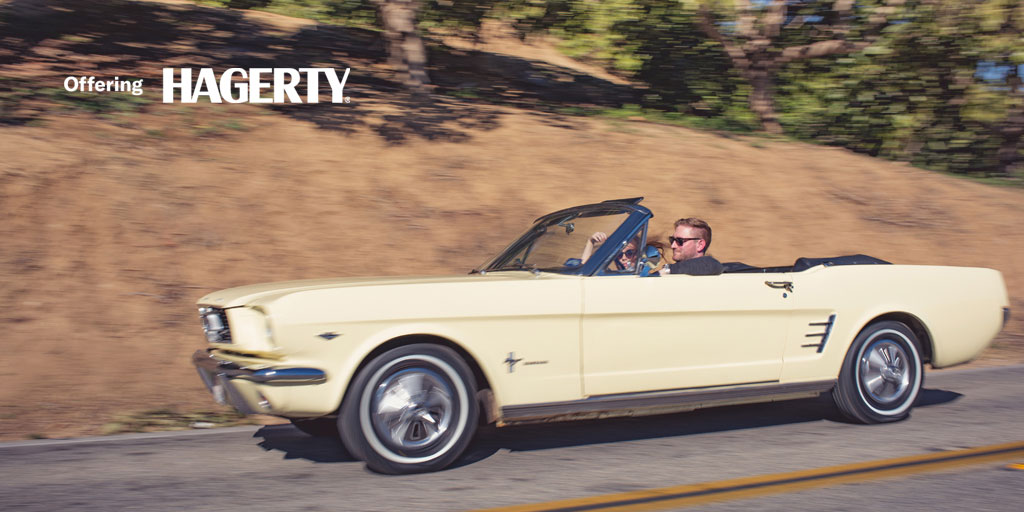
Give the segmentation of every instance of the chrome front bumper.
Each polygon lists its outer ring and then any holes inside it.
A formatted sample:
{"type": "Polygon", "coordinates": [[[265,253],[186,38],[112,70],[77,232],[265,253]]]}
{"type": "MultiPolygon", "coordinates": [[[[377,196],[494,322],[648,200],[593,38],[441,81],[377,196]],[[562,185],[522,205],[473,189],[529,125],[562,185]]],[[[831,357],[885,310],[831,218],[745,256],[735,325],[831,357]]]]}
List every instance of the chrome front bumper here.
{"type": "Polygon", "coordinates": [[[270,383],[293,384],[318,384],[326,381],[325,371],[313,368],[265,368],[257,370],[244,368],[233,362],[215,358],[205,350],[199,350],[193,354],[192,361],[205,385],[218,403],[232,406],[243,414],[263,414],[270,413],[272,409],[271,404],[259,393],[254,404],[251,396],[248,400],[232,381],[236,379],[262,384],[270,383]]]}

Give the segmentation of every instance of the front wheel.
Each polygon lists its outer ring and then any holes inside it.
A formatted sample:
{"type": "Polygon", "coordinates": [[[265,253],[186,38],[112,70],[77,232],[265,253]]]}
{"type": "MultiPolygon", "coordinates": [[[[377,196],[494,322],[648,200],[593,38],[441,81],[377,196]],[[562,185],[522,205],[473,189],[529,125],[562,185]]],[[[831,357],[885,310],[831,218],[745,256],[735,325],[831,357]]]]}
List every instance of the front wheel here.
{"type": "Polygon", "coordinates": [[[429,344],[414,344],[393,349],[375,358],[359,372],[347,391],[338,420],[343,442],[350,452],[365,461],[370,469],[383,473],[398,474],[440,470],[454,462],[467,446],[476,429],[479,412],[473,375],[465,361],[450,348],[429,344]]]}
{"type": "Polygon", "coordinates": [[[918,396],[923,382],[923,367],[917,337],[904,323],[893,321],[884,321],[870,324],[857,336],[847,353],[833,397],[840,411],[851,420],[862,423],[880,423],[898,421],[906,418],[918,396]]]}

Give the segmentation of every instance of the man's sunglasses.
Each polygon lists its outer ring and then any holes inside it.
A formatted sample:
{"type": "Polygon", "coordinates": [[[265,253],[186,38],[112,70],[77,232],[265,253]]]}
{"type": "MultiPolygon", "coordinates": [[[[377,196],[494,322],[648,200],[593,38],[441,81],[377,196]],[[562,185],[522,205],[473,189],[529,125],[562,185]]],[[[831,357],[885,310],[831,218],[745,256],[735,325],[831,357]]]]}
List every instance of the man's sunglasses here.
{"type": "Polygon", "coordinates": [[[634,249],[628,249],[624,251],[623,251],[619,257],[624,256],[628,258],[633,258],[637,253],[638,252],[634,249]]]}
{"type": "Polygon", "coordinates": [[[681,238],[669,236],[670,245],[674,243],[680,246],[684,245],[686,241],[695,240],[699,240],[702,238],[681,238]]]}

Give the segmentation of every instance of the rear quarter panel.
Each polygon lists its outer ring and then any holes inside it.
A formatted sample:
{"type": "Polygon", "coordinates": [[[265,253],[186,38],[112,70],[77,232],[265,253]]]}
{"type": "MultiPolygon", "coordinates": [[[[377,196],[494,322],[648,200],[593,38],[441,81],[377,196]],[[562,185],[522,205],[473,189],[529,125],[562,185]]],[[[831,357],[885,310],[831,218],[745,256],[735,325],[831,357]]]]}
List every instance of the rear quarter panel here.
{"type": "Polygon", "coordinates": [[[819,266],[794,274],[793,313],[786,348],[782,381],[791,382],[837,377],[848,349],[859,332],[877,318],[890,313],[907,313],[923,322],[931,343],[931,366],[940,368],[968,362],[984,350],[1002,327],[1002,308],[1008,306],[1008,298],[1001,274],[993,269],[959,267],[893,265],[853,265],[829,267],[819,266]],[[821,322],[833,313],[837,315],[828,343],[821,353],[805,345],[815,341],[805,335],[819,329],[808,325],[812,322],[821,322]]]}

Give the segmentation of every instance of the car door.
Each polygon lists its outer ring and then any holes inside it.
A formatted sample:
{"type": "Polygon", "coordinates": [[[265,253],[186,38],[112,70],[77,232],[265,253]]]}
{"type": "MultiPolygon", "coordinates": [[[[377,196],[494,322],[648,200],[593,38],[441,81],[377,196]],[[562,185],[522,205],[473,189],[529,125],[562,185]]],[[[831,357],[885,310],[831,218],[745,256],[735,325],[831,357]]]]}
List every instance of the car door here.
{"type": "Polygon", "coordinates": [[[792,296],[793,309],[791,314],[789,334],[785,349],[783,373],[780,380],[788,382],[829,379],[836,378],[850,344],[865,320],[865,305],[870,304],[881,306],[886,310],[886,302],[892,298],[891,293],[878,293],[879,283],[857,270],[854,266],[830,266],[818,265],[792,274],[795,290],[792,296]]]}
{"type": "Polygon", "coordinates": [[[588,396],[779,381],[790,308],[785,284],[789,275],[757,273],[710,276],[671,275],[659,277],[599,276],[584,278],[581,334],[584,395],[588,396]]]}

